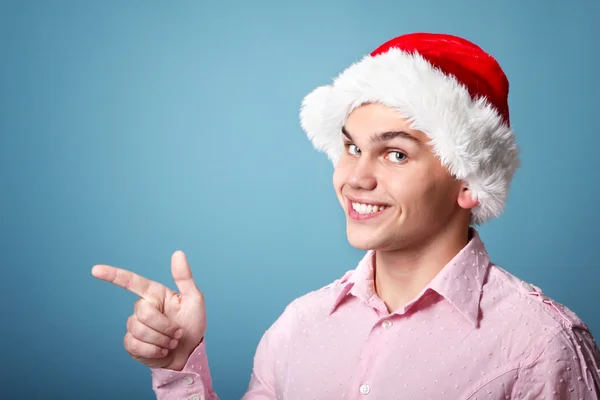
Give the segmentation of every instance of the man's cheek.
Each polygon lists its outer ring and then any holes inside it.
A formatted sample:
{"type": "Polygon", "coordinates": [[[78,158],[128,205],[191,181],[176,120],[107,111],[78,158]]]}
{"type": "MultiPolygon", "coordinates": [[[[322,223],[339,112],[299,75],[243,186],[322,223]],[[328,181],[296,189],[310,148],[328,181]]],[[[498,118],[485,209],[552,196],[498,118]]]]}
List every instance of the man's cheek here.
{"type": "Polygon", "coordinates": [[[340,195],[344,180],[343,179],[341,170],[336,169],[334,172],[333,177],[333,186],[336,193],[336,194],[340,195]]]}

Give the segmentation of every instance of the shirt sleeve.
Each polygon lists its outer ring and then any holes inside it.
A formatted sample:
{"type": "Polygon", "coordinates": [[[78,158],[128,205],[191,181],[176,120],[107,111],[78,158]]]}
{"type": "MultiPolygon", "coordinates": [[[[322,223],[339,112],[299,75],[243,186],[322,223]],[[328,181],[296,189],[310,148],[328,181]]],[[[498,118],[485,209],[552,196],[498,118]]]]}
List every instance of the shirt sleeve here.
{"type": "Polygon", "coordinates": [[[277,373],[282,371],[279,369],[286,364],[287,358],[286,350],[290,342],[294,324],[295,316],[292,302],[263,335],[259,343],[254,357],[253,368],[248,389],[241,400],[274,400],[283,397],[277,393],[281,388],[277,379],[277,373]]]}
{"type": "Polygon", "coordinates": [[[574,327],[562,330],[548,342],[544,349],[536,355],[534,360],[527,362],[521,370],[513,391],[513,398],[521,400],[555,399],[559,400],[600,400],[600,351],[589,330],[574,327]]]}
{"type": "Polygon", "coordinates": [[[181,371],[159,368],[151,368],[152,380],[152,387],[156,395],[157,400],[219,400],[217,394],[213,391],[212,380],[208,364],[208,358],[206,352],[206,340],[203,340],[192,353],[188,359],[187,363],[181,371]]]}
{"type": "MultiPolygon", "coordinates": [[[[278,387],[276,375],[278,365],[282,364],[285,359],[285,350],[288,346],[293,328],[294,314],[291,303],[262,336],[255,353],[249,387],[241,400],[276,400],[278,387]]],[[[181,371],[158,368],[151,368],[152,376],[152,386],[158,400],[219,400],[218,396],[213,389],[204,340],[193,352],[184,367],[181,371]]]]}

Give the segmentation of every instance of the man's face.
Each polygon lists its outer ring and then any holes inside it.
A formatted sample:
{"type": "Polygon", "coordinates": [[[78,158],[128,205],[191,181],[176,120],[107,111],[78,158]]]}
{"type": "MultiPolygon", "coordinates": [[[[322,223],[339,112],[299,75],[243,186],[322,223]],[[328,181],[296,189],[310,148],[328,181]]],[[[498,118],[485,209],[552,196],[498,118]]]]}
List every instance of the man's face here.
{"type": "Polygon", "coordinates": [[[347,233],[350,244],[358,249],[392,251],[416,245],[438,233],[451,222],[461,218],[468,223],[469,211],[465,209],[473,206],[477,203],[469,203],[470,192],[443,167],[428,142],[429,138],[421,131],[410,129],[408,123],[393,109],[376,103],[364,105],[354,110],[348,118],[342,132],[345,148],[333,175],[334,188],[347,217],[347,233]]]}

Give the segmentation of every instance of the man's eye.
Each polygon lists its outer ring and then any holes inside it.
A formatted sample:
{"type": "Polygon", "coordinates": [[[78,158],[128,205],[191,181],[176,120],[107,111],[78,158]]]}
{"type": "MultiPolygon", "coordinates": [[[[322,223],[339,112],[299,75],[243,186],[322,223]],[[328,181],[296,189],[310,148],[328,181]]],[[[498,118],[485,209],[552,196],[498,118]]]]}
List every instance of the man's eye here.
{"type": "Polygon", "coordinates": [[[388,153],[391,162],[400,163],[404,161],[406,159],[406,155],[403,153],[399,151],[392,151],[388,153]]]}
{"type": "Polygon", "coordinates": [[[352,144],[346,144],[347,149],[350,154],[355,155],[360,155],[360,150],[356,145],[352,144]]]}

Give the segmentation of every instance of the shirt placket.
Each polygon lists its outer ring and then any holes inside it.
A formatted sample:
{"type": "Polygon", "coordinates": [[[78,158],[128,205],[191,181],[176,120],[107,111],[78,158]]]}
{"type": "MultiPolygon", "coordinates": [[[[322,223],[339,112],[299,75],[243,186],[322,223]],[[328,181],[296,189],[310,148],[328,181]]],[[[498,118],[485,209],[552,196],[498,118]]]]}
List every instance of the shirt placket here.
{"type": "Polygon", "coordinates": [[[373,367],[376,363],[376,359],[380,353],[380,346],[385,334],[391,334],[391,329],[393,325],[392,319],[394,315],[389,314],[383,302],[374,295],[366,302],[372,307],[374,312],[379,316],[379,320],[373,326],[367,338],[360,355],[359,362],[351,380],[352,384],[348,392],[345,397],[346,399],[367,400],[374,397],[373,395],[379,389],[373,386],[373,367]]]}

